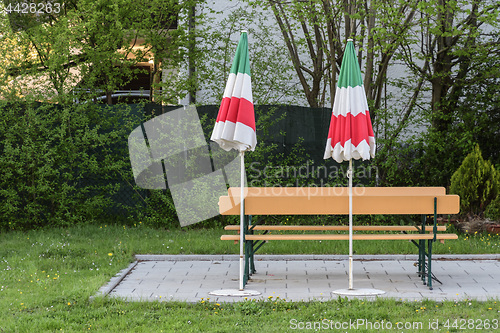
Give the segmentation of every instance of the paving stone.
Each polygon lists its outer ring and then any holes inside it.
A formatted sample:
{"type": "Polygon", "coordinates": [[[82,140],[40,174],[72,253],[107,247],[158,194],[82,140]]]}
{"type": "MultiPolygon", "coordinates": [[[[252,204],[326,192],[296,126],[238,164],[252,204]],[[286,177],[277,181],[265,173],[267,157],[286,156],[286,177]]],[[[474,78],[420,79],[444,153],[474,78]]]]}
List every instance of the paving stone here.
{"type": "MultiPolygon", "coordinates": [[[[378,289],[387,292],[379,297],[409,300],[419,300],[426,299],[443,300],[448,299],[455,300],[472,299],[485,300],[493,298],[500,299],[500,266],[497,260],[475,260],[460,260],[456,257],[452,260],[433,260],[432,267],[436,276],[443,284],[433,281],[433,291],[423,284],[414,265],[415,260],[412,256],[407,260],[401,256],[384,256],[384,260],[374,260],[375,256],[369,260],[358,260],[354,262],[354,287],[358,289],[363,288],[378,289]]],[[[209,297],[209,292],[221,289],[239,289],[239,262],[232,257],[226,256],[228,260],[221,260],[220,256],[213,256],[214,260],[208,260],[211,256],[203,256],[202,260],[197,260],[195,256],[182,256],[180,260],[159,260],[162,256],[154,256],[155,260],[139,262],[125,277],[118,277],[120,282],[109,291],[109,297],[118,297],[133,301],[141,300],[162,301],[175,300],[193,302],[199,302],[202,298],[228,302],[243,301],[243,297],[209,297]]],[[[264,299],[270,296],[284,298],[288,300],[309,300],[314,299],[325,300],[338,298],[330,291],[348,288],[348,263],[346,259],[324,260],[329,258],[303,260],[304,256],[265,256],[266,260],[256,260],[257,271],[247,283],[246,290],[255,290],[261,292],[261,296],[246,299],[264,299]]]]}

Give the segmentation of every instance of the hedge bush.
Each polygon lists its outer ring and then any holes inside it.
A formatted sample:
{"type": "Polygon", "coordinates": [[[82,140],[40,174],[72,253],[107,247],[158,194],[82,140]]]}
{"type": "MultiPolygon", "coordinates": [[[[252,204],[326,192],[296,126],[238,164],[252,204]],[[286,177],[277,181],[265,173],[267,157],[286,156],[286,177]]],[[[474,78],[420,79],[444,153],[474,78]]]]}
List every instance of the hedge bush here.
{"type": "Polygon", "coordinates": [[[47,225],[80,223],[95,219],[109,212],[109,207],[114,204],[112,198],[119,190],[125,174],[130,174],[128,156],[119,143],[135,123],[128,107],[110,109],[90,103],[61,106],[54,104],[31,102],[0,102],[0,168],[2,172],[0,179],[0,229],[24,229],[47,225]],[[123,126],[116,126],[116,122],[121,122],[123,126]]]}
{"type": "Polygon", "coordinates": [[[485,211],[485,217],[491,219],[491,220],[500,222],[500,195],[498,195],[487,207],[485,211]]]}

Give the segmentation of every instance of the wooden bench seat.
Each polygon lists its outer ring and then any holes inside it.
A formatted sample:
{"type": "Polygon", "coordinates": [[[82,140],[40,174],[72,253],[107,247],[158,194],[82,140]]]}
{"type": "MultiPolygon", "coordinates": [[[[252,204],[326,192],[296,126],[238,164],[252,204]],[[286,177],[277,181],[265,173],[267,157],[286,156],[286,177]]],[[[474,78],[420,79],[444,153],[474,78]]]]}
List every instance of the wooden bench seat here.
{"type": "MultiPolygon", "coordinates": [[[[353,231],[370,232],[375,233],[354,233],[352,240],[411,240],[419,249],[418,269],[424,283],[432,289],[432,243],[438,240],[458,239],[457,234],[445,233],[446,227],[437,225],[437,214],[457,214],[459,210],[459,197],[455,195],[447,195],[444,187],[394,187],[390,188],[372,187],[354,187],[352,193],[352,215],[421,215],[421,222],[417,225],[353,226],[353,231]],[[428,214],[433,217],[433,225],[426,225],[428,214]]],[[[336,232],[349,230],[349,226],[331,225],[319,226],[297,225],[264,225],[265,217],[252,226],[252,216],[281,215],[349,215],[349,188],[339,187],[301,187],[255,188],[244,188],[245,193],[244,202],[245,222],[243,239],[245,243],[245,272],[247,279],[255,270],[253,254],[264,242],[271,241],[298,240],[348,240],[350,235],[336,232]],[[270,234],[271,231],[308,231],[303,233],[291,233],[270,234]],[[322,233],[310,233],[310,231],[321,231],[322,233]],[[256,230],[264,233],[255,234],[256,230]]],[[[227,196],[220,197],[219,202],[220,213],[224,215],[240,215],[240,188],[229,188],[227,196]]],[[[240,235],[221,235],[221,240],[240,241],[240,235]]],[[[229,231],[240,231],[240,225],[224,227],[229,231]]]]}
{"type": "MultiPolygon", "coordinates": [[[[248,240],[258,241],[259,240],[265,241],[276,240],[349,240],[349,234],[264,234],[259,234],[257,235],[247,235],[244,237],[248,240]]],[[[352,237],[353,240],[434,240],[434,234],[430,233],[428,234],[354,234],[352,237]]],[[[457,239],[457,234],[436,234],[436,239],[441,240],[457,239]]],[[[220,240],[232,240],[239,241],[239,235],[222,235],[220,240]]]]}
{"type": "MultiPolygon", "coordinates": [[[[259,234],[261,235],[248,234],[245,236],[247,240],[261,240],[265,241],[272,240],[348,240],[348,234],[331,234],[327,233],[317,234],[302,234],[259,234]]],[[[348,231],[350,226],[334,226],[304,225],[257,225],[253,226],[249,226],[247,230],[264,231],[348,231]]],[[[434,239],[433,228],[425,230],[426,234],[410,234],[406,233],[402,234],[353,234],[353,240],[411,240],[434,239]]],[[[365,231],[376,232],[380,231],[413,232],[420,232],[420,228],[415,226],[385,226],[370,225],[368,226],[353,226],[353,231],[365,231]]],[[[437,233],[436,239],[442,241],[449,239],[456,239],[459,237],[455,234],[445,234],[437,233]]],[[[220,240],[230,240],[239,241],[239,235],[222,235],[220,240]]],[[[223,229],[240,232],[240,225],[226,225],[223,229]]],[[[441,232],[446,231],[446,226],[437,226],[436,231],[441,232]]]]}
{"type": "MultiPolygon", "coordinates": [[[[248,229],[257,230],[282,231],[348,231],[350,226],[344,225],[340,226],[324,225],[326,226],[312,225],[256,225],[254,226],[249,226],[248,229]]],[[[416,226],[390,226],[366,225],[362,226],[356,225],[353,227],[353,231],[396,231],[419,232],[420,228],[416,226]]],[[[239,231],[241,226],[237,225],[228,225],[224,227],[224,230],[239,231]]],[[[437,231],[441,232],[446,231],[446,226],[437,226],[437,231]]],[[[426,231],[430,232],[431,230],[427,229],[426,231]]]]}

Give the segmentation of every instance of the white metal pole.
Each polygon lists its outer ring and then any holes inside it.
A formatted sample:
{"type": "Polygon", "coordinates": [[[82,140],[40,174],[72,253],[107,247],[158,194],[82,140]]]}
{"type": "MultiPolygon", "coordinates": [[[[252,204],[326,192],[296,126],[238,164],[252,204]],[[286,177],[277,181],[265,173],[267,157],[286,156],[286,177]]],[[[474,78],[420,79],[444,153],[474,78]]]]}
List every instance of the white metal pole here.
{"type": "Polygon", "coordinates": [[[353,233],[353,219],[352,214],[353,216],[352,205],[352,180],[353,176],[352,165],[352,158],[349,161],[349,169],[348,173],[349,181],[349,290],[353,289],[353,233]]]}
{"type": "Polygon", "coordinates": [[[240,178],[240,261],[239,288],[242,292],[244,289],[244,285],[243,281],[244,277],[244,181],[245,177],[244,154],[243,150],[240,154],[241,169],[240,172],[241,173],[240,178]]]}

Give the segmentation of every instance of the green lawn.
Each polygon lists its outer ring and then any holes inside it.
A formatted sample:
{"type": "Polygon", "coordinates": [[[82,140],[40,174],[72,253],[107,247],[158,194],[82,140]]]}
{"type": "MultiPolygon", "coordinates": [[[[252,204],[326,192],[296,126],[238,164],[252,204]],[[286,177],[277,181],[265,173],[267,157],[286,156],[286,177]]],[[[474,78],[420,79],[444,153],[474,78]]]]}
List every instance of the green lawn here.
{"type": "MultiPolygon", "coordinates": [[[[56,228],[25,232],[10,231],[0,234],[0,332],[80,332],[84,331],[121,332],[199,332],[292,331],[308,327],[333,328],[351,319],[365,319],[365,327],[360,320],[356,332],[375,331],[376,325],[392,323],[395,332],[397,323],[414,323],[416,329],[402,330],[406,332],[424,332],[437,322],[443,331],[473,331],[468,328],[460,329],[464,324],[476,328],[483,324],[482,332],[495,331],[493,320],[500,318],[500,301],[494,300],[486,302],[465,301],[457,302],[404,302],[392,300],[379,300],[372,302],[338,300],[329,302],[294,303],[278,299],[244,302],[237,304],[217,304],[205,299],[196,304],[170,303],[130,303],[104,298],[89,300],[109,279],[132,262],[135,254],[218,254],[237,253],[239,247],[230,241],[220,241],[221,229],[188,229],[160,230],[147,227],[140,224],[133,227],[115,225],[79,226],[63,229],[56,228]],[[422,323],[423,329],[418,328],[418,323],[422,323]],[[452,322],[457,318],[463,321],[452,322]]],[[[462,236],[457,240],[434,245],[435,253],[499,253],[500,236],[484,235],[462,236]]],[[[347,242],[269,242],[260,253],[347,254],[347,242]]],[[[416,248],[408,242],[397,241],[372,243],[358,241],[355,246],[357,254],[398,253],[415,253],[416,248]]]]}

